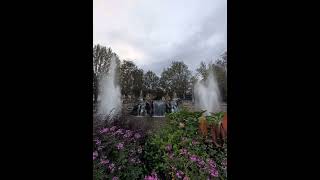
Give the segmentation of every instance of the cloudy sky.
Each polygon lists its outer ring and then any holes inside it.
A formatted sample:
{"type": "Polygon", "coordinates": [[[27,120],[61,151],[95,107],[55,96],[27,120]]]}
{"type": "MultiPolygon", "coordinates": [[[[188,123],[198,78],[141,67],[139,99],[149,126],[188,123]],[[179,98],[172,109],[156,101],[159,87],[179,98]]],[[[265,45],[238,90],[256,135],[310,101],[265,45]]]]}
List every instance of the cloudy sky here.
{"type": "Polygon", "coordinates": [[[169,66],[172,60],[182,60],[188,65],[191,70],[195,70],[201,61],[210,62],[220,56],[227,49],[227,0],[93,0],[93,43],[111,47],[113,51],[117,53],[121,59],[132,60],[140,67],[146,70],[151,70],[155,72],[159,75],[165,67],[169,66]]]}

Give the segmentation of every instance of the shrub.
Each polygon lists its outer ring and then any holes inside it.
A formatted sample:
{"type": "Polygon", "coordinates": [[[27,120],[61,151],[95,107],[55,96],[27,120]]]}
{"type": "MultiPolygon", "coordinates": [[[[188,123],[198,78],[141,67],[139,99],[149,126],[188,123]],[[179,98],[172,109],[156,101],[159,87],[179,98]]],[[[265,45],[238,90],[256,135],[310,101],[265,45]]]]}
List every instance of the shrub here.
{"type": "Polygon", "coordinates": [[[201,134],[201,128],[209,128],[220,124],[223,113],[217,113],[211,116],[203,117],[208,125],[203,126],[199,126],[199,118],[204,112],[190,112],[183,110],[175,113],[166,114],[166,120],[165,124],[148,136],[145,131],[125,129],[119,122],[117,126],[111,125],[96,128],[94,135],[93,158],[93,179],[100,180],[108,179],[112,180],[123,179],[143,179],[147,180],[170,179],[181,179],[185,180],[192,179],[227,179],[227,144],[225,138],[222,146],[217,147],[212,139],[213,131],[206,131],[206,134],[201,134]]]}
{"type": "Polygon", "coordinates": [[[116,126],[101,128],[99,132],[94,138],[93,157],[93,172],[94,176],[93,179],[142,179],[146,173],[144,163],[142,162],[143,152],[144,136],[142,132],[132,131],[127,129],[123,129],[116,126]]]}
{"type": "MultiPolygon", "coordinates": [[[[166,126],[150,137],[147,141],[145,147],[145,158],[148,171],[155,170],[161,178],[159,179],[169,179],[173,178],[178,179],[227,179],[226,169],[227,147],[226,143],[221,147],[215,147],[209,137],[212,136],[204,136],[200,135],[198,118],[200,117],[203,112],[190,112],[183,110],[179,112],[168,114],[167,122],[166,126]]],[[[215,119],[222,114],[218,113],[213,116],[206,117],[210,120],[215,119]]]]}

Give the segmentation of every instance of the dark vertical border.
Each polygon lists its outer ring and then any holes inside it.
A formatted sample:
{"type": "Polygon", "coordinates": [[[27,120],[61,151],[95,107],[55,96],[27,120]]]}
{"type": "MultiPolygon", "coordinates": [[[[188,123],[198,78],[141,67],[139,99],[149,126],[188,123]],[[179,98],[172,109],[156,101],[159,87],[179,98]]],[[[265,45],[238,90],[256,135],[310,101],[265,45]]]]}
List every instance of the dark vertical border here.
{"type": "Polygon", "coordinates": [[[318,102],[316,98],[319,91],[314,85],[319,81],[315,73],[319,66],[313,63],[317,56],[312,57],[315,46],[313,42],[315,38],[311,32],[315,27],[310,28],[307,24],[312,17],[308,16],[312,10],[304,4],[291,2],[287,3],[273,2],[228,0],[228,127],[228,178],[235,179],[258,179],[262,177],[268,179],[275,179],[282,176],[288,179],[290,175],[296,179],[314,179],[310,175],[317,172],[314,165],[307,161],[315,161],[318,152],[314,144],[317,140],[316,132],[318,132],[317,117],[313,117],[318,111],[314,102],[318,102]]]}
{"type": "Polygon", "coordinates": [[[267,78],[271,77],[266,68],[270,68],[270,55],[266,54],[267,43],[265,31],[269,31],[263,25],[265,21],[261,4],[245,1],[228,0],[228,123],[228,175],[230,179],[244,179],[257,178],[262,176],[272,178],[271,174],[266,172],[265,168],[269,169],[268,165],[274,167],[263,151],[269,151],[271,156],[271,146],[275,136],[270,132],[275,128],[269,125],[272,121],[272,110],[275,106],[271,104],[271,99],[268,99],[273,93],[270,82],[267,78]]]}
{"type": "Polygon", "coordinates": [[[10,30],[2,34],[8,39],[4,42],[6,49],[2,57],[8,64],[2,66],[2,71],[8,71],[5,77],[10,84],[4,83],[9,92],[4,94],[9,100],[5,104],[7,116],[3,114],[4,123],[3,127],[8,144],[3,145],[7,151],[3,155],[8,159],[3,172],[8,173],[8,178],[19,179],[58,179],[92,179],[92,70],[93,6],[92,1],[35,1],[31,2],[13,2],[14,4],[3,6],[7,11],[5,17],[10,24],[2,26],[10,30]],[[13,170],[11,172],[5,169],[13,170]]]}

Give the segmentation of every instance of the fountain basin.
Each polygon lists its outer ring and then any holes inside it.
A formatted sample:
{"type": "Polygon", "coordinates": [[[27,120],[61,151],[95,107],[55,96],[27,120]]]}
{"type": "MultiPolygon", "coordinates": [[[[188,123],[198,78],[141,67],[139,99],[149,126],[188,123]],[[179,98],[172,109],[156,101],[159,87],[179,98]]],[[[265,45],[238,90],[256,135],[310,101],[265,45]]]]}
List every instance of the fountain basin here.
{"type": "Polygon", "coordinates": [[[179,110],[178,103],[179,103],[178,99],[176,99],[169,102],[164,101],[160,100],[148,101],[141,101],[135,104],[132,109],[130,114],[139,117],[149,116],[152,117],[164,117],[165,115],[165,113],[177,112],[179,110]],[[150,104],[152,101],[152,105],[150,104]],[[152,108],[150,108],[151,105],[152,108]],[[149,108],[147,109],[148,106],[149,108]]]}

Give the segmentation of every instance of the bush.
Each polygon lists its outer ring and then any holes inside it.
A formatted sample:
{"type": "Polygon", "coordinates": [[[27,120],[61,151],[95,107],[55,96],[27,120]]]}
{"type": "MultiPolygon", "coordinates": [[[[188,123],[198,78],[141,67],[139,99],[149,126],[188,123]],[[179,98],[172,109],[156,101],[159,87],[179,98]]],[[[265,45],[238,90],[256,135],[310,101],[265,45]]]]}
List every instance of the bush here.
{"type": "MultiPolygon", "coordinates": [[[[198,127],[205,128],[210,128],[206,126],[199,126],[199,118],[204,112],[190,112],[183,110],[175,113],[166,114],[166,123],[159,129],[147,137],[145,131],[124,129],[121,124],[95,128],[93,154],[93,179],[99,180],[110,179],[114,180],[119,179],[143,179],[147,180],[166,179],[181,179],[185,180],[192,179],[227,179],[227,146],[226,139],[222,147],[216,147],[211,140],[212,131],[206,131],[206,135],[201,134],[198,127]]],[[[219,124],[224,113],[216,113],[215,115],[206,117],[206,123],[210,125],[219,124]]]]}
{"type": "Polygon", "coordinates": [[[101,180],[104,179],[142,179],[146,173],[144,163],[142,162],[143,152],[144,136],[141,132],[133,131],[127,129],[123,129],[116,126],[99,129],[101,131],[94,137],[93,160],[93,179],[101,180]]]}
{"type": "MultiPolygon", "coordinates": [[[[186,179],[226,179],[227,177],[226,169],[227,147],[226,143],[220,148],[215,147],[210,140],[210,136],[204,137],[199,134],[199,124],[198,119],[203,112],[190,112],[182,110],[182,111],[167,115],[167,125],[148,139],[145,146],[145,158],[148,171],[155,170],[160,175],[161,179],[181,178],[186,179]]],[[[216,119],[218,118],[209,116],[208,120],[216,119]]],[[[221,113],[218,113],[214,116],[221,116],[221,113]]]]}

